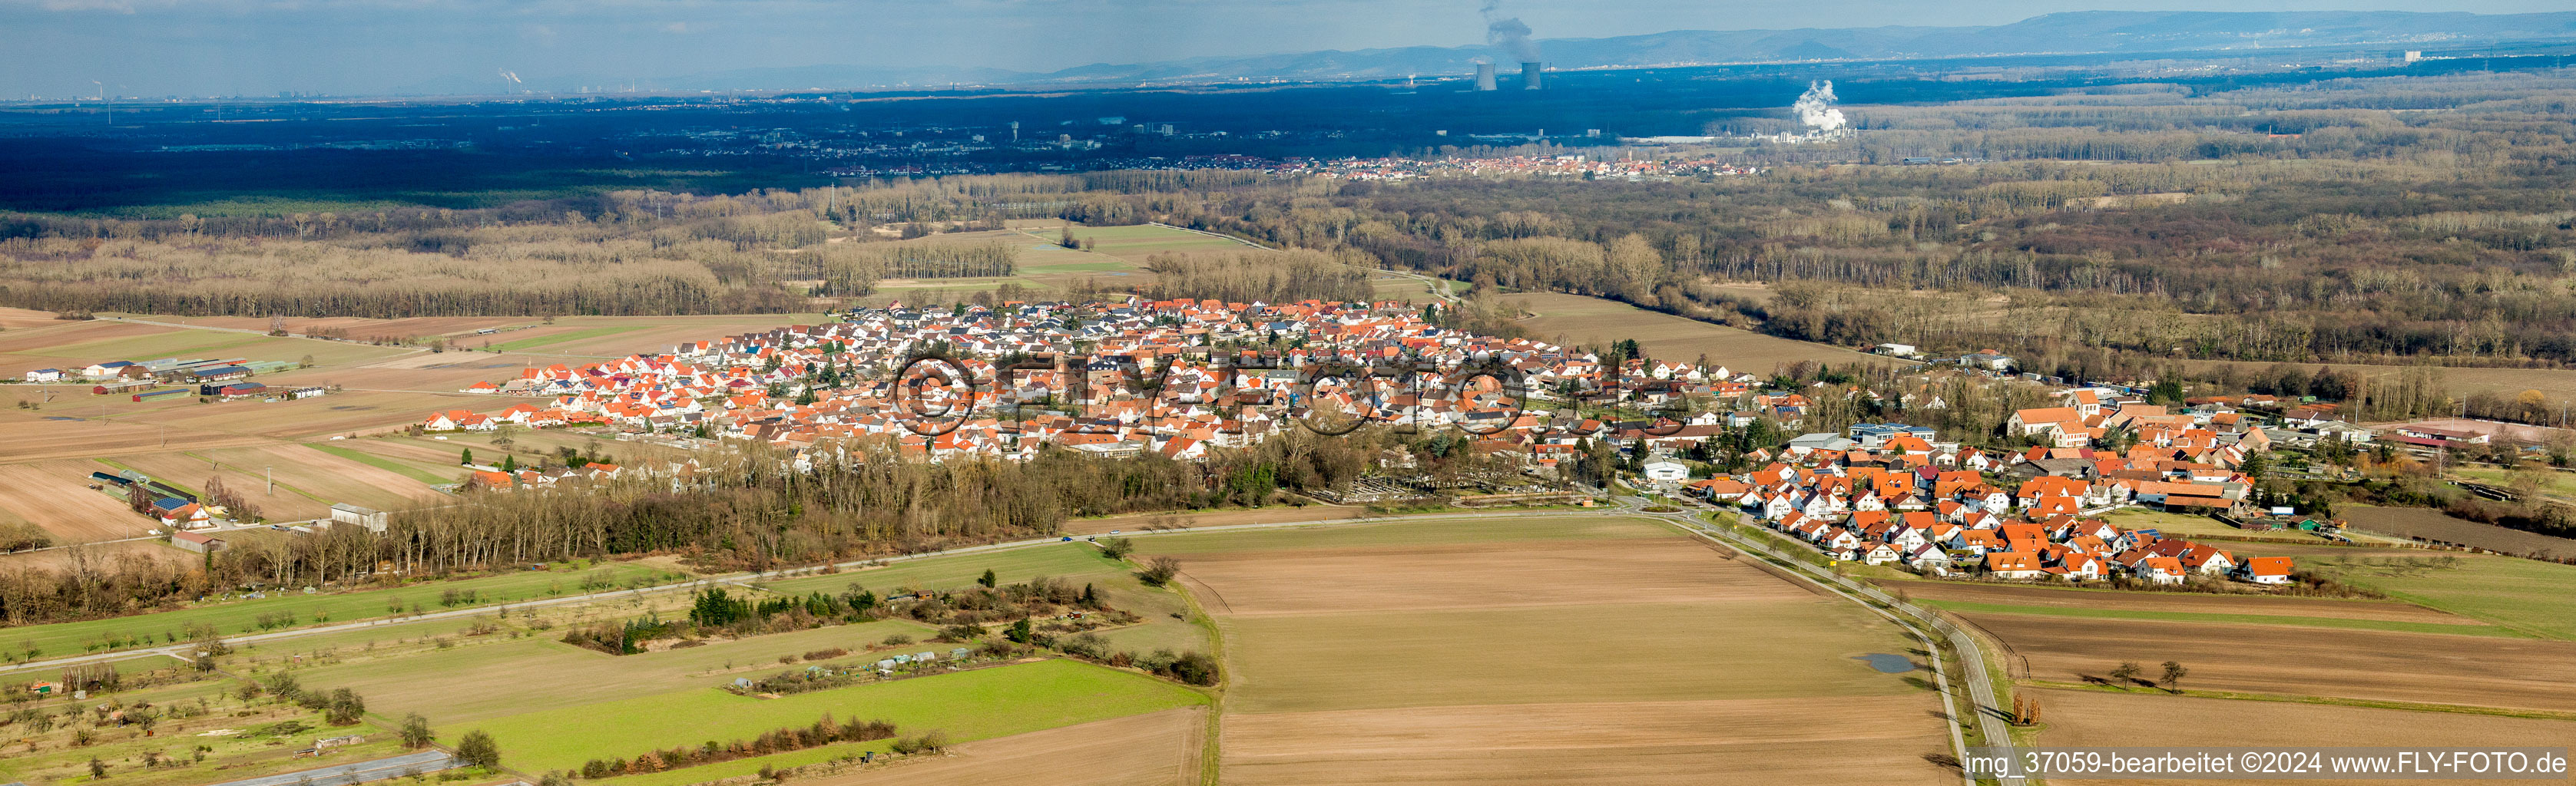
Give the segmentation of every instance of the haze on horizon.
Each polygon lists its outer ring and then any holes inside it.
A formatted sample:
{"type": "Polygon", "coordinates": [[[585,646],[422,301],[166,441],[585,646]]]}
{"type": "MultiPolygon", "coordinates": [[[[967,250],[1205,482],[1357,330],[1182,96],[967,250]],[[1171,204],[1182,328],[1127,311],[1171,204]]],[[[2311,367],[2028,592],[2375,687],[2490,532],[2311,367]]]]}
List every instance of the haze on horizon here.
{"type": "MultiPolygon", "coordinates": [[[[333,94],[448,92],[480,80],[500,91],[505,70],[533,85],[616,85],[634,80],[759,68],[848,65],[889,68],[941,66],[1047,71],[1082,65],[1323,50],[1485,43],[1488,18],[1476,0],[1392,4],[1357,0],[450,0],[0,0],[0,97],[269,95],[281,91],[333,94]]],[[[1611,7],[1579,0],[1503,0],[1493,18],[1518,18],[1540,39],[1618,36],[1668,31],[2005,24],[2045,13],[2113,8],[2096,0],[1754,1],[1624,0],[1611,7]]],[[[2294,11],[2365,10],[2524,13],[2567,10],[2554,0],[2273,0],[2251,4],[2214,0],[2147,0],[2117,4],[2115,10],[2294,11]]]]}

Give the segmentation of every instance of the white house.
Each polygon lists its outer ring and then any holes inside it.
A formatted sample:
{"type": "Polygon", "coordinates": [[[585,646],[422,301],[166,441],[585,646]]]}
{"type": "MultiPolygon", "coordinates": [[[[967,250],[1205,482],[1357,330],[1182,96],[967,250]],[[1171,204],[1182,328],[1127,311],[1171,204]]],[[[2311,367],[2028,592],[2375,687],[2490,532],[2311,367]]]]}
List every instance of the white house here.
{"type": "Polygon", "coordinates": [[[2239,577],[2251,582],[2262,584],[2286,584],[2290,582],[2293,560],[2288,557],[2255,557],[2245,560],[2238,568],[2237,573],[2239,577]]]}
{"type": "Polygon", "coordinates": [[[58,369],[48,368],[27,371],[24,376],[24,381],[32,383],[46,383],[60,381],[64,376],[64,372],[58,369]]]}
{"type": "Polygon", "coordinates": [[[1677,481],[1689,478],[1688,466],[1678,462],[1666,460],[1647,461],[1642,467],[1642,473],[1647,479],[1657,481],[1677,481]]]}
{"type": "Polygon", "coordinates": [[[1960,366],[1996,371],[2008,370],[2013,364],[2015,359],[1994,350],[1986,349],[1979,352],[1959,357],[1960,366]]]}

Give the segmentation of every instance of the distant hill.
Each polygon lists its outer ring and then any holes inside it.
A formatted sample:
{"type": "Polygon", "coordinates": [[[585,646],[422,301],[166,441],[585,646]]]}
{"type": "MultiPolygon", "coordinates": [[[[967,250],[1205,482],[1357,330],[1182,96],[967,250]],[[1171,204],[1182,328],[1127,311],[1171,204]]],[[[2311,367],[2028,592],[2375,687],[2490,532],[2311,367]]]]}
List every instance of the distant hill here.
{"type": "MultiPolygon", "coordinates": [[[[2417,48],[2576,38],[2576,12],[2495,15],[2401,12],[2153,12],[2093,11],[2048,14],[2005,25],[1977,27],[1898,27],[1724,31],[1690,30],[1605,38],[1544,39],[1537,42],[1544,60],[1553,68],[1759,63],[2001,55],[2154,52],[2379,44],[2417,48]]],[[[1094,64],[1043,73],[974,68],[835,66],[743,70],[649,81],[652,89],[830,89],[905,85],[1181,82],[1250,79],[1337,80],[1459,75],[1472,71],[1475,63],[1507,59],[1488,46],[1420,47],[1202,58],[1129,64],[1094,64]]]]}

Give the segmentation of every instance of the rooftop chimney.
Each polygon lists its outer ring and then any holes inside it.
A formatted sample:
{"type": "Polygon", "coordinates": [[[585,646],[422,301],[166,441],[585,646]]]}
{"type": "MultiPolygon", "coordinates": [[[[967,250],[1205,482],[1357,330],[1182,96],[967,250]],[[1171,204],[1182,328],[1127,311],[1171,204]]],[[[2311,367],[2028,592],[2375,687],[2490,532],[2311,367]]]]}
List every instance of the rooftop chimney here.
{"type": "Polygon", "coordinates": [[[1521,67],[1523,90],[1540,90],[1542,86],[1542,75],[1543,65],[1538,62],[1522,62],[1521,67]]]}
{"type": "Polygon", "coordinates": [[[1496,68],[1494,64],[1488,63],[1478,63],[1476,69],[1475,90],[1482,91],[1492,91],[1497,89],[1496,68]]]}

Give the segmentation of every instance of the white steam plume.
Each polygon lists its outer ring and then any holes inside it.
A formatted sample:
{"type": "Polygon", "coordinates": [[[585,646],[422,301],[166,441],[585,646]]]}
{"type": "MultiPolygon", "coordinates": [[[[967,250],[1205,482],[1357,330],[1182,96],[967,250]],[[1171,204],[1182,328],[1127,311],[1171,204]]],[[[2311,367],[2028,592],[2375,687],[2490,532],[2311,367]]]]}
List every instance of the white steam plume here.
{"type": "Polygon", "coordinates": [[[1793,110],[1803,124],[1819,132],[1830,132],[1843,129],[1846,125],[1846,117],[1834,104],[1837,100],[1830,80],[1811,82],[1810,87],[1793,103],[1793,110]]]}
{"type": "Polygon", "coordinates": [[[1505,51],[1516,62],[1535,62],[1540,60],[1539,49],[1531,38],[1532,30],[1517,18],[1501,16],[1501,0],[1485,0],[1479,10],[1487,24],[1487,40],[1489,44],[1505,51]]]}

